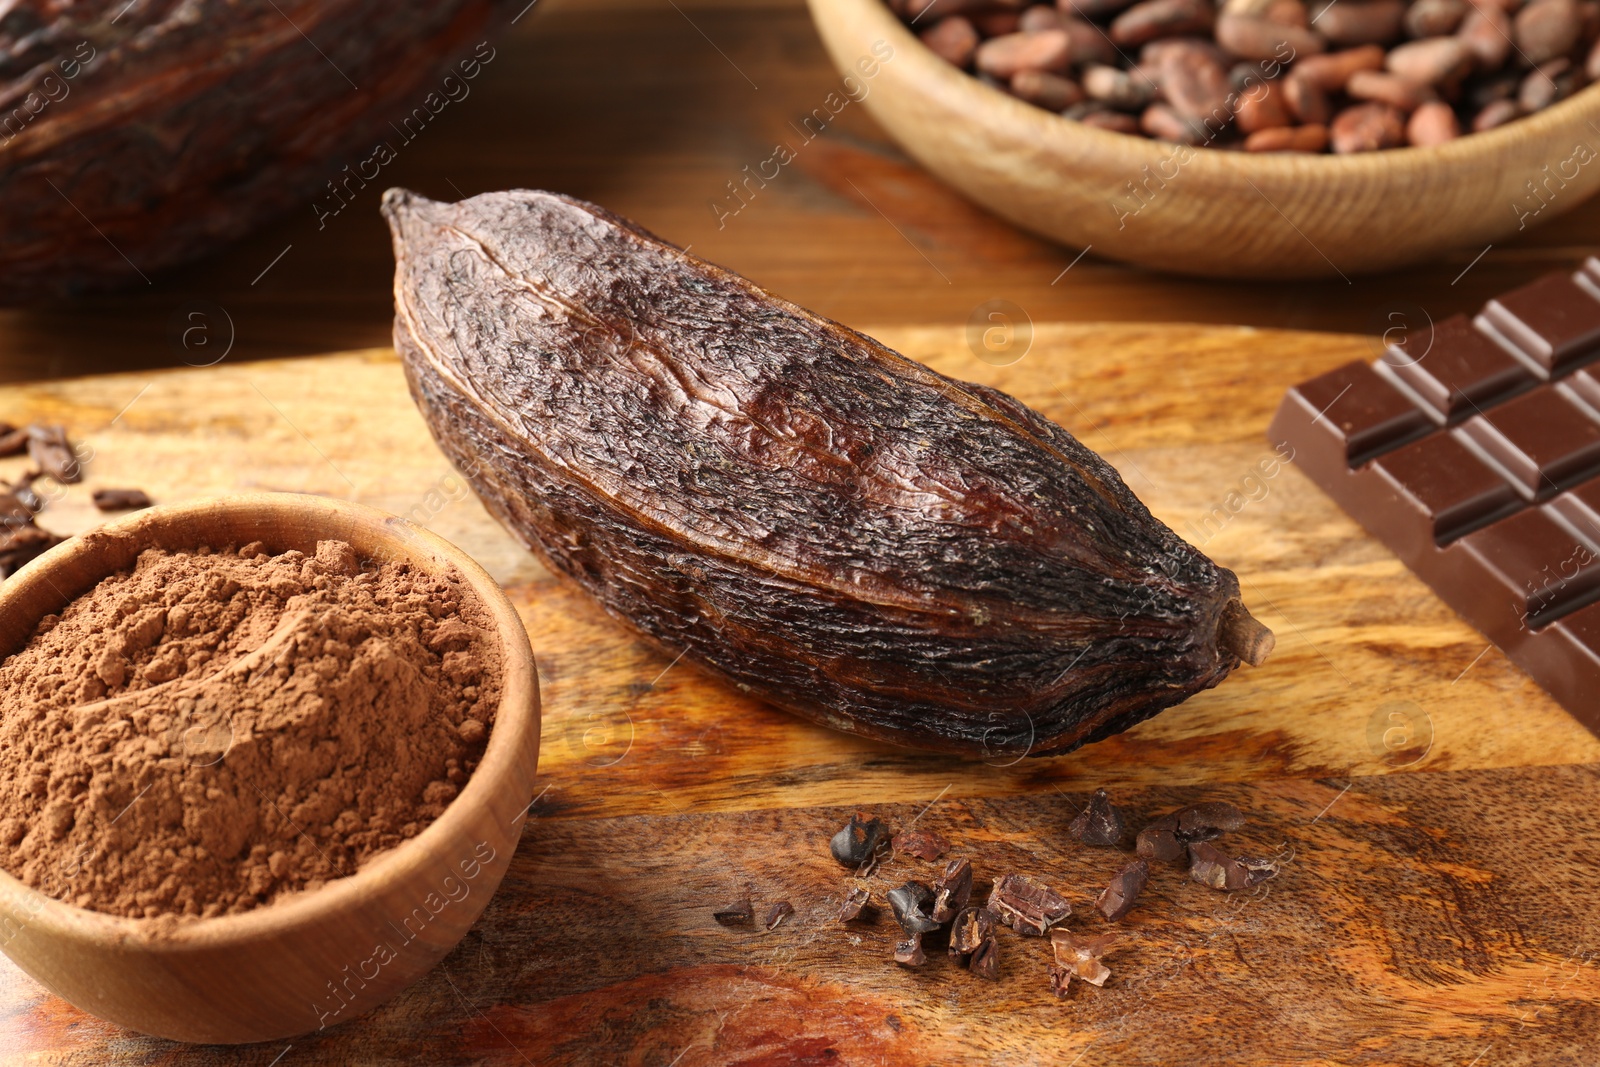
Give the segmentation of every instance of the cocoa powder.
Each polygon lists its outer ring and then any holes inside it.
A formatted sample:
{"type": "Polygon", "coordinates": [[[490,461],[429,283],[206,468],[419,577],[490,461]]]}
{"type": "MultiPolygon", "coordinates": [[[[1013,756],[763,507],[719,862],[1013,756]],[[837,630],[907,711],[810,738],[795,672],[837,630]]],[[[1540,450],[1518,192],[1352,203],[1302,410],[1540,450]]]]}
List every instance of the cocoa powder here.
{"type": "Polygon", "coordinates": [[[215,552],[142,554],[132,571],[112,576],[40,625],[27,646],[0,664],[0,855],[8,872],[53,897],[113,915],[206,917],[246,911],[353,873],[378,854],[417,834],[442,812],[478,764],[499,698],[500,658],[482,606],[461,579],[428,577],[401,563],[362,563],[348,544],[328,540],[310,558],[297,550],[271,555],[259,544],[215,552]]]}

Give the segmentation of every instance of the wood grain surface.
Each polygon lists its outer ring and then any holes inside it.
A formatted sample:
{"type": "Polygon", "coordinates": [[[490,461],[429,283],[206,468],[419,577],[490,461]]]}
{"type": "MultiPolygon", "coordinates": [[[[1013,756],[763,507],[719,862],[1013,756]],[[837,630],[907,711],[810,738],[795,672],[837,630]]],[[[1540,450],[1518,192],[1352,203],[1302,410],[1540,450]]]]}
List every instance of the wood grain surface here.
{"type": "MultiPolygon", "coordinates": [[[[1365,338],[1202,327],[1040,324],[1020,360],[1000,368],[977,358],[960,327],[873,330],[880,339],[942,371],[1006,389],[1060,422],[1112,462],[1155,513],[1240,575],[1248,603],[1280,636],[1274,658],[1120,736],[1059,759],[972,761],[919,755],[831,733],[744,698],[648,647],[547,573],[486,516],[430,442],[390,351],[42,383],[0,390],[0,419],[63,421],[93,450],[85,483],[57,493],[42,522],[65,533],[99,522],[87,496],[97,486],[140,486],[162,502],[250,488],[313,492],[354,499],[416,518],[469,551],[509,590],[531,633],[546,709],[538,798],[506,883],[477,928],[431,977],[373,1015],[303,1040],[235,1050],[187,1047],[141,1038],[79,1014],[0,962],[0,1047],[9,1062],[196,1064],[443,1063],[697,1065],[1147,1063],[1533,1063],[1590,1062],[1600,1022],[1600,978],[1593,963],[1600,824],[1591,807],[1600,745],[1289,466],[1262,477],[1266,425],[1284,384],[1372,353],[1365,338]],[[858,808],[946,833],[988,879],[1011,870],[1038,875],[1070,895],[1084,930],[1099,928],[1087,905],[1120,858],[1071,843],[1064,826],[1087,793],[1104,784],[1141,817],[1197,796],[1231,798],[1253,814],[1236,847],[1291,856],[1283,874],[1257,895],[1225,896],[1160,869],[1130,922],[1109,983],[1057,1002],[1048,991],[1046,945],[1005,934],[1001,983],[985,985],[936,958],[914,973],[889,963],[893,923],[848,930],[827,920],[847,880],[825,853],[828,833],[858,808]],[[719,927],[709,916],[751,884],[757,909],[788,898],[798,914],[771,935],[719,927]]],[[[880,889],[933,866],[899,859],[877,877],[880,889]]]]}
{"type": "MultiPolygon", "coordinates": [[[[0,310],[0,380],[17,381],[209,361],[232,339],[231,360],[304,355],[388,344],[392,311],[390,240],[376,209],[384,185],[401,184],[440,200],[511,187],[551,188],[595,201],[793,300],[851,325],[964,323],[984,300],[1010,299],[1036,321],[1200,322],[1375,334],[1405,319],[1474,311],[1490,296],[1600,249],[1600,201],[1591,200],[1544,227],[1544,212],[1513,238],[1385,276],[1314,282],[1188,279],[1127,267],[1023,233],[968,201],[922,170],[894,145],[862,107],[852,103],[803,146],[795,127],[842,84],[799,0],[541,0],[527,16],[490,42],[498,50],[463,101],[451,105],[336,217],[321,229],[310,199],[224,254],[142,283],[122,294],[0,310]],[[736,207],[726,187],[770,157],[780,141],[796,149],[796,159],[734,215],[721,219],[711,206],[736,207]]],[[[1420,214],[1433,202],[1413,193],[1420,214]]]]}

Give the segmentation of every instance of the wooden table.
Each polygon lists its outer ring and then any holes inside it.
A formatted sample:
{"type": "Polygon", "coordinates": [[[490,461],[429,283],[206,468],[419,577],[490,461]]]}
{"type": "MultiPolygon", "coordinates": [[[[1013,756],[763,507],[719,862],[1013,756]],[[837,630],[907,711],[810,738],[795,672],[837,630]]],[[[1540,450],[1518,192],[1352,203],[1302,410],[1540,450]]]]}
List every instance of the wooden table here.
{"type": "MultiPolygon", "coordinates": [[[[95,450],[88,482],[53,501],[44,524],[70,534],[99,521],[87,500],[94,486],[138,485],[165,501],[251,488],[335,494],[419,518],[481,559],[519,604],[538,658],[546,710],[540,793],[507,881],[480,923],[433,974],[376,1013],[310,1037],[245,1049],[188,1048],[127,1033],[73,1010],[0,959],[0,1054],[5,1062],[191,1064],[491,1063],[674,1066],[815,1064],[1530,1064],[1594,1062],[1600,1026],[1596,954],[1600,818],[1593,809],[1600,745],[1292,469],[1282,469],[1225,525],[1201,526],[1268,452],[1263,429],[1285,385],[1373,350],[1362,337],[1150,324],[1157,320],[1203,320],[1363,331],[1401,301],[1448,313],[1586,250],[1558,242],[1600,234],[1600,208],[1583,208],[1558,227],[1471,260],[1353,284],[1252,286],[1154,278],[1076,255],[1000,226],[917,173],[854,111],[721,231],[704,203],[746,162],[764,158],[772,131],[828,91],[831,76],[798,7],[600,6],[552,6],[510,36],[474,99],[395,164],[395,180],[439,196],[516,184],[560,188],[593,198],[947,372],[1014,391],[1108,457],[1156,514],[1239,574],[1251,609],[1280,635],[1275,658],[1127,733],[1060,759],[976,762],[918,755],[826,732],[745,698],[642,644],[523,553],[460,486],[427,435],[387,349],[301,360],[241,361],[384,344],[388,328],[386,239],[374,216],[346,215],[325,231],[293,218],[210,263],[133,295],[1,316],[3,373],[15,381],[121,368],[123,375],[39,382],[0,390],[0,419],[62,421],[95,450]],[[1004,937],[1001,982],[988,985],[936,958],[920,971],[892,965],[893,923],[844,928],[831,919],[848,879],[826,854],[826,837],[856,809],[947,835],[986,879],[1013,870],[1040,876],[1071,898],[1080,929],[1099,929],[1088,904],[1123,856],[1079,847],[1064,828],[1088,794],[1103,784],[1139,821],[1201,796],[1233,800],[1252,816],[1230,847],[1283,856],[1283,874],[1249,894],[1221,895],[1162,868],[1126,923],[1107,986],[1051,996],[1043,942],[1004,937]],[[166,321],[190,293],[228,309],[236,343],[222,365],[155,373],[146,368],[210,356],[167,346],[166,321]],[[1006,368],[976,359],[963,329],[974,305],[997,296],[1021,304],[1037,325],[1028,355],[1006,368]],[[786,898],[797,914],[772,933],[720,927],[710,913],[750,889],[758,913],[786,898]]],[[[938,867],[899,857],[874,878],[879,890],[938,867]]]]}

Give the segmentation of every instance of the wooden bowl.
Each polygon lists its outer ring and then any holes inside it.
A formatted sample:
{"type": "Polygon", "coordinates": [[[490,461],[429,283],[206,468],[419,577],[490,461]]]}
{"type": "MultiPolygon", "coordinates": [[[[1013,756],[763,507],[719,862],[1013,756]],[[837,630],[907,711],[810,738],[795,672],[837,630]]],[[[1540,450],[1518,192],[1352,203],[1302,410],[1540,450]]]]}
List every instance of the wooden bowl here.
{"type": "Polygon", "coordinates": [[[1486,246],[1570,210],[1600,187],[1600,149],[1592,123],[1600,116],[1600,85],[1529,117],[1436,147],[1397,149],[1343,156],[1259,154],[1179,146],[1089,127],[1026,104],[957,69],[931,52],[878,0],[809,0],[812,17],[835,64],[857,87],[854,94],[906,151],[941,179],[999,216],[1075,249],[1091,246],[1095,255],[1186,274],[1271,278],[1337,276],[1390,269],[1461,251],[1463,264],[1486,246]],[[894,50],[869,79],[857,65],[880,41],[894,50]]]}
{"type": "Polygon", "coordinates": [[[129,568],[146,548],[182,549],[264,541],[272,550],[314,552],[317,540],[344,539],[364,558],[406,561],[425,573],[459,572],[493,624],[504,658],[503,695],[482,762],[454,802],[422,833],[322,889],[238,915],[192,920],[164,933],[150,920],[116,917],[76,907],[48,897],[0,871],[0,949],[44,986],[87,1012],[134,1030],[184,1041],[234,1043],[286,1038],[342,1022],[366,1012],[426,973],[461,939],[487,904],[508,867],[532,793],[539,744],[539,698],[533,658],[522,622],[496,583],[465,553],[420,527],[369,508],[326,498],[285,494],[253,494],[150,509],[66,542],[26,566],[0,588],[0,659],[22,648],[43,615],[58,612],[109,574],[129,568]]]}

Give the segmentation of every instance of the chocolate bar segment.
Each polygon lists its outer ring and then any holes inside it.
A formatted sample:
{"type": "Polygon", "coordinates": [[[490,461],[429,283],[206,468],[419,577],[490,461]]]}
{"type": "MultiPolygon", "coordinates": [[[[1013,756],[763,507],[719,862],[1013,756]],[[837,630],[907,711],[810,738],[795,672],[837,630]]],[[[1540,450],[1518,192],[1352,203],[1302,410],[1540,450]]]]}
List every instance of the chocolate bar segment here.
{"type": "Polygon", "coordinates": [[[1429,431],[1435,424],[1407,398],[1365,363],[1353,362],[1298,386],[1292,393],[1309,414],[1312,425],[1320,427],[1322,432],[1335,438],[1347,465],[1357,466],[1373,456],[1429,431]]]}
{"type": "Polygon", "coordinates": [[[1511,478],[1513,483],[1528,500],[1548,498],[1567,485],[1595,474],[1600,465],[1600,426],[1557,388],[1545,386],[1480,413],[1462,425],[1460,433],[1483,449],[1511,478]]]}
{"type": "Polygon", "coordinates": [[[1491,300],[1476,321],[1479,326],[1503,338],[1553,376],[1557,376],[1595,357],[1600,351],[1600,302],[1567,273],[1555,273],[1491,300]]]}
{"type": "Polygon", "coordinates": [[[1373,469],[1418,509],[1420,519],[1428,523],[1430,537],[1441,546],[1478,525],[1517,510],[1522,499],[1507,481],[1450,433],[1436,433],[1375,459],[1373,469]]]}
{"type": "Polygon", "coordinates": [[[1441,321],[1433,332],[1390,348],[1369,374],[1347,365],[1288,391],[1268,433],[1274,445],[1291,447],[1294,463],[1454,608],[1595,733],[1600,733],[1600,360],[1600,262],[1599,258],[1589,260],[1578,274],[1555,273],[1497,299],[1470,322],[1459,316],[1441,321]],[[1396,395],[1412,407],[1410,415],[1394,406],[1396,395]]]}
{"type": "Polygon", "coordinates": [[[1475,327],[1465,315],[1455,315],[1434,325],[1433,330],[1408,336],[1404,342],[1390,346],[1380,361],[1379,370],[1388,372],[1416,393],[1436,415],[1454,423],[1476,412],[1479,407],[1536,384],[1538,379],[1529,367],[1475,327]]]}

